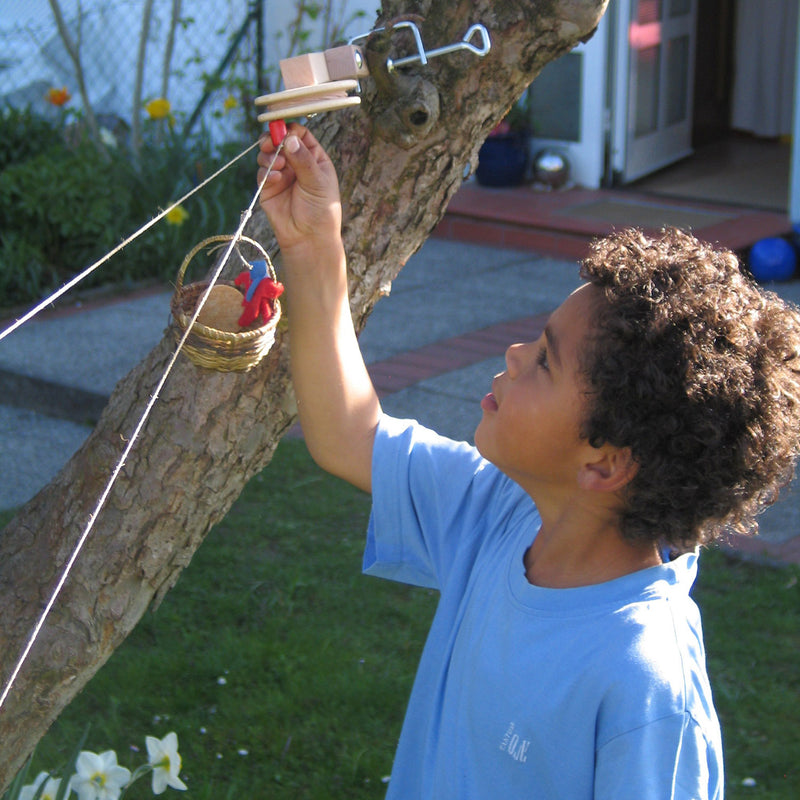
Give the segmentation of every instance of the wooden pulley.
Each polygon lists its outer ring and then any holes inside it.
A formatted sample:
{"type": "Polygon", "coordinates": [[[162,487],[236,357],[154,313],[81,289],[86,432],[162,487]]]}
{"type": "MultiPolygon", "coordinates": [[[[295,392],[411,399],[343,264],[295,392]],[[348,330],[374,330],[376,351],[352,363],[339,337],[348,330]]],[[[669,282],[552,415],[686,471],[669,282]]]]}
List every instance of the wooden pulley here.
{"type": "Polygon", "coordinates": [[[305,116],[360,104],[361,98],[357,95],[350,95],[349,92],[357,88],[358,82],[354,80],[339,80],[316,85],[303,86],[258,97],[255,101],[257,107],[266,107],[264,111],[257,116],[259,122],[271,122],[275,120],[305,116]]]}
{"type": "MultiPolygon", "coordinates": [[[[363,52],[359,46],[352,43],[319,52],[310,53],[279,61],[285,90],[256,98],[256,107],[266,106],[267,110],[257,116],[259,121],[268,122],[273,143],[277,147],[286,135],[285,118],[304,116],[360,104],[360,97],[347,94],[358,87],[358,79],[370,75],[363,52]]],[[[388,59],[386,65],[388,73],[415,62],[425,66],[431,58],[465,50],[483,58],[489,51],[491,43],[488,31],[482,24],[472,24],[462,39],[455,43],[426,52],[418,27],[412,21],[402,20],[394,23],[392,30],[406,28],[411,30],[417,49],[416,53],[396,60],[388,59]]],[[[379,27],[373,33],[385,30],[379,27]]],[[[361,36],[350,41],[366,38],[361,36]]]]}
{"type": "Polygon", "coordinates": [[[319,52],[310,53],[279,61],[285,90],[256,98],[255,105],[267,109],[258,115],[258,121],[269,123],[273,143],[277,146],[286,134],[285,119],[306,116],[360,104],[360,96],[348,94],[358,88],[358,78],[365,77],[369,74],[361,49],[354,45],[346,45],[319,52]]]}

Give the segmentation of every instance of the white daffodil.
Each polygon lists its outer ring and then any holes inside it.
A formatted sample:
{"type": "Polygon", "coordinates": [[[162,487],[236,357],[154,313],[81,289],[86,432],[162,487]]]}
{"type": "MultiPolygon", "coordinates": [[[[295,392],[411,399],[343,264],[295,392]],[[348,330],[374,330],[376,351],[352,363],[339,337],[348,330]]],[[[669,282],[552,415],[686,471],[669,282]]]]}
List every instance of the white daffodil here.
{"type": "Polygon", "coordinates": [[[25,786],[20,791],[18,800],[32,800],[36,795],[43,783],[44,787],[39,796],[41,800],[54,800],[58,792],[61,780],[50,777],[49,773],[43,771],[38,774],[33,783],[25,786]]]}
{"type": "Polygon", "coordinates": [[[99,131],[99,136],[102,143],[106,146],[112,148],[116,148],[118,145],[117,139],[112,131],[105,127],[101,127],[99,131]]]}
{"type": "Polygon", "coordinates": [[[152,792],[157,795],[163,793],[168,786],[180,790],[186,790],[187,787],[178,776],[181,766],[181,758],[178,752],[178,740],[175,732],[170,732],[161,740],[151,736],[146,736],[146,744],[148,755],[148,763],[153,768],[152,779],[152,792]]]}
{"type": "Polygon", "coordinates": [[[129,770],[117,764],[117,757],[113,749],[100,754],[96,754],[89,751],[81,752],[76,762],[76,773],[71,779],[70,788],[78,794],[79,800],[118,800],[122,789],[130,780],[131,774],[129,770]]]}

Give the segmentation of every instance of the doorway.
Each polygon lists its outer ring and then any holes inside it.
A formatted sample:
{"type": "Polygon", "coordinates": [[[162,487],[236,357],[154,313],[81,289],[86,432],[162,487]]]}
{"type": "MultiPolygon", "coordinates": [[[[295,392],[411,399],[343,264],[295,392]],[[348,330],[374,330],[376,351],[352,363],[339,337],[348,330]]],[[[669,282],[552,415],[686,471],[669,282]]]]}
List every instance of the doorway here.
{"type": "Polygon", "coordinates": [[[668,196],[735,204],[773,211],[786,212],[789,205],[792,113],[797,23],[797,3],[793,0],[776,0],[755,4],[748,0],[698,0],[692,136],[692,154],[679,162],[630,184],[632,188],[668,196]]]}
{"type": "Polygon", "coordinates": [[[628,183],[691,154],[692,116],[692,96],[696,43],[697,0],[620,0],[617,9],[615,48],[616,68],[614,79],[615,121],[613,134],[612,165],[618,181],[628,183]]]}

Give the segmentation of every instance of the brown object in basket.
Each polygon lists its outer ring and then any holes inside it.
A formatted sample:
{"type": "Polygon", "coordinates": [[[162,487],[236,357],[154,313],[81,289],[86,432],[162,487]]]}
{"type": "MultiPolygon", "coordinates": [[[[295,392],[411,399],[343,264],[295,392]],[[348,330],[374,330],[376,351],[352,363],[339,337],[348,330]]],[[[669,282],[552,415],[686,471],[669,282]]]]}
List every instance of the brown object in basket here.
{"type": "MultiPolygon", "coordinates": [[[[280,303],[274,299],[272,316],[266,324],[246,329],[239,328],[237,323],[235,331],[221,330],[195,320],[183,346],[183,350],[193,363],[202,367],[219,371],[246,371],[257,365],[274,343],[276,328],[281,315],[280,303]]],[[[207,281],[183,285],[183,278],[188,264],[200,250],[212,243],[229,241],[234,237],[225,235],[208,238],[198,244],[187,254],[179,271],[171,303],[173,330],[176,341],[180,341],[189,325],[199,302],[209,285],[207,281]]],[[[256,241],[245,236],[240,239],[256,248],[267,263],[271,277],[276,280],[274,269],[267,253],[256,241]]],[[[209,294],[209,301],[217,286],[235,291],[239,296],[239,314],[241,314],[241,292],[230,282],[219,282],[209,294]]],[[[206,302],[201,312],[205,310],[206,302]]]]}
{"type": "Polygon", "coordinates": [[[242,313],[242,293],[234,287],[226,284],[219,284],[212,288],[207,299],[198,316],[197,321],[207,327],[222,331],[237,332],[241,330],[238,321],[242,313]]]}

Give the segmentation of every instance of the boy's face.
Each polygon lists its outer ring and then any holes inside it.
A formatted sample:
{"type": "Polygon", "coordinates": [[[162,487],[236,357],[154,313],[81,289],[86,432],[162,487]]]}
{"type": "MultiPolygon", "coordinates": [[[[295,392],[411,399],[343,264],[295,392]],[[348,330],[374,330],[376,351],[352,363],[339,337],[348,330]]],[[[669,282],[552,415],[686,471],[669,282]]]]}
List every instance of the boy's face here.
{"type": "Polygon", "coordinates": [[[593,285],[585,284],[575,291],[551,314],[544,333],[536,342],[512,345],[506,352],[507,370],[494,377],[491,393],[482,400],[483,417],[476,430],[475,443],[480,453],[535,497],[546,486],[550,492],[570,492],[575,486],[579,468],[592,448],[579,434],[585,405],[584,383],[579,370],[579,359],[593,314],[594,304],[600,301],[600,293],[593,285]]]}

